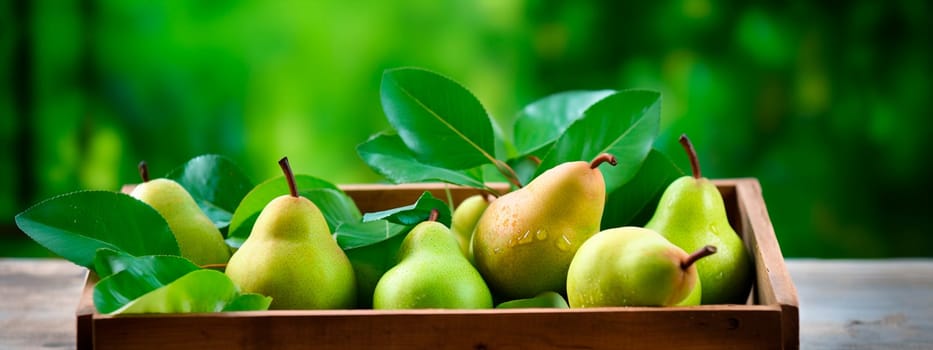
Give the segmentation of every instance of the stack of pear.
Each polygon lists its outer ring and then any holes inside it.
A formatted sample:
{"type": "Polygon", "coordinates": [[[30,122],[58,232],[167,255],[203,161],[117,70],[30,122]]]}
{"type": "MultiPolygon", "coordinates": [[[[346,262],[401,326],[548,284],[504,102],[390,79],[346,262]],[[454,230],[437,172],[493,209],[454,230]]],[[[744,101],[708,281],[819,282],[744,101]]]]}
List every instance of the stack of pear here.
{"type": "Polygon", "coordinates": [[[670,184],[662,195],[655,214],[645,226],[658,232],[674,244],[687,251],[693,251],[707,244],[715,245],[718,250],[716,255],[698,262],[697,267],[703,288],[702,297],[702,304],[721,304],[725,303],[744,304],[749,294],[752,283],[752,265],[745,246],[740,238],[729,224],[722,197],[716,186],[701,175],[695,150],[686,136],[681,136],[680,141],[690,157],[693,175],[681,177],[670,184]]]}
{"type": "Polygon", "coordinates": [[[492,296],[482,277],[461,252],[458,243],[447,227],[436,221],[437,211],[434,210],[430,219],[415,226],[405,238],[400,247],[398,258],[398,264],[386,272],[380,279],[374,291],[373,304],[374,309],[406,309],[429,308],[467,309],[492,308],[492,296]]]}
{"type": "Polygon", "coordinates": [[[226,244],[221,233],[213,223],[198,206],[190,194],[179,184],[173,180],[162,178],[150,180],[148,174],[148,169],[145,162],[140,162],[139,169],[143,182],[134,188],[129,195],[153,207],[166,221],[176,240],[182,257],[186,258],[199,265],[224,264],[230,257],[230,249],[226,244]]]}
{"type": "Polygon", "coordinates": [[[567,280],[567,293],[570,306],[574,308],[587,307],[620,306],[677,306],[697,305],[700,287],[695,262],[716,252],[715,246],[705,246],[689,256],[684,250],[671,243],[655,231],[637,227],[621,227],[602,231],[592,237],[580,247],[569,268],[567,280]]]}
{"type": "Polygon", "coordinates": [[[226,268],[226,274],[245,292],[262,294],[272,297],[271,309],[325,309],[352,308],[356,300],[356,282],[353,269],[346,255],[333,238],[322,213],[314,203],[299,195],[287,158],[283,158],[279,163],[284,173],[290,189],[290,194],[277,197],[268,203],[262,210],[245,242],[232,256],[226,268]]]}
{"type": "Polygon", "coordinates": [[[502,196],[491,203],[479,220],[473,233],[472,250],[476,266],[496,295],[509,299],[529,298],[546,291],[563,292],[566,284],[567,270],[574,255],[580,245],[599,231],[606,196],[605,181],[597,166],[605,162],[615,165],[615,158],[604,153],[589,163],[581,161],[563,163],[542,173],[526,186],[502,196]]]}

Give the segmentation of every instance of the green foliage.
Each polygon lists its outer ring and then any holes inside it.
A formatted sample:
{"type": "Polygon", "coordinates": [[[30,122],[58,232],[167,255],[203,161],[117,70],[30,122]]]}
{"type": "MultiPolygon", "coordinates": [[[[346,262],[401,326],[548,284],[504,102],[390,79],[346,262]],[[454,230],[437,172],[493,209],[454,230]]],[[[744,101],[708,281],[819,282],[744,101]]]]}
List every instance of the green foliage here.
{"type": "Polygon", "coordinates": [[[164,218],[151,207],[140,201],[125,194],[102,191],[81,191],[58,196],[44,201],[17,215],[15,219],[19,228],[35,241],[51,251],[79,265],[92,268],[97,250],[101,248],[120,250],[135,255],[165,254],[180,255],[177,243],[164,218]]]}
{"type": "Polygon", "coordinates": [[[654,91],[626,90],[609,95],[587,108],[580,119],[576,121],[559,137],[554,146],[543,159],[538,169],[538,174],[563,162],[580,160],[589,161],[604,153],[609,153],[615,156],[619,164],[614,168],[603,170],[607,192],[611,193],[634,177],[651,148],[658,131],[660,115],[660,94],[654,91]]]}
{"type": "Polygon", "coordinates": [[[404,68],[388,70],[384,73],[381,88],[381,98],[384,111],[389,123],[398,131],[399,135],[411,151],[422,161],[449,169],[465,169],[496,161],[493,157],[495,153],[492,127],[483,106],[470,92],[455,82],[437,74],[422,69],[404,68]]]}
{"type": "Polygon", "coordinates": [[[453,170],[427,164],[417,160],[412,151],[408,149],[400,137],[394,134],[379,133],[357,147],[360,157],[376,171],[386,178],[396,183],[442,181],[454,184],[480,188],[485,187],[481,171],[475,171],[453,170]]]}
{"type": "Polygon", "coordinates": [[[448,205],[444,202],[434,197],[426,190],[417,200],[414,204],[410,205],[378,212],[368,213],[363,216],[363,221],[365,222],[384,219],[390,222],[404,225],[413,226],[423,221],[427,220],[433,210],[437,210],[438,214],[437,221],[449,227],[451,223],[451,213],[448,205]]]}
{"type": "Polygon", "coordinates": [[[604,211],[601,223],[603,229],[618,227],[628,225],[643,226],[654,213],[661,195],[669,184],[685,174],[663,154],[656,149],[652,149],[649,153],[635,177],[625,184],[618,190],[609,194],[604,211]]]}
{"type": "Polygon", "coordinates": [[[229,224],[233,213],[241,201],[252,187],[252,183],[233,161],[225,157],[217,155],[203,155],[194,158],[169,173],[166,177],[177,182],[188,191],[201,209],[215,224],[220,229],[225,229],[229,224]]]}
{"type": "Polygon", "coordinates": [[[569,91],[554,94],[538,100],[524,107],[515,120],[514,133],[514,141],[517,152],[521,155],[535,154],[541,157],[558,138],[573,122],[582,117],[585,110],[595,103],[614,93],[610,90],[601,90],[599,91],[569,91]]]}

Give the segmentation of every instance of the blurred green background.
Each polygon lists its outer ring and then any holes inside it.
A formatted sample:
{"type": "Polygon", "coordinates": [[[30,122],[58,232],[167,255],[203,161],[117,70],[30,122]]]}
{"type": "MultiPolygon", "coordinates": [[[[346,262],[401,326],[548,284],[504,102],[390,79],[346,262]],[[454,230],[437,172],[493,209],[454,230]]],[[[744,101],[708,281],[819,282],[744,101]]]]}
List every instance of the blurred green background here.
{"type": "Polygon", "coordinates": [[[379,85],[383,69],[418,65],[452,77],[474,92],[497,122],[507,129],[520,106],[560,90],[646,88],[662,91],[662,136],[656,145],[688,170],[675,138],[685,132],[693,138],[707,177],[758,177],[785,256],[828,257],[931,256],[933,241],[928,222],[931,209],[930,115],[933,93],[930,6],[926,1],[850,1],[843,4],[802,1],[767,3],[702,0],[643,2],[589,1],[213,1],[1,0],[0,11],[0,161],[0,256],[48,255],[14,227],[13,216],[41,199],[80,189],[119,189],[121,184],[137,182],[136,162],[147,159],[154,174],[163,174],[199,153],[219,153],[234,159],[256,183],[279,174],[275,161],[287,154],[296,170],[342,184],[381,181],[355,154],[355,146],[388,126],[380,108],[379,85]]]}

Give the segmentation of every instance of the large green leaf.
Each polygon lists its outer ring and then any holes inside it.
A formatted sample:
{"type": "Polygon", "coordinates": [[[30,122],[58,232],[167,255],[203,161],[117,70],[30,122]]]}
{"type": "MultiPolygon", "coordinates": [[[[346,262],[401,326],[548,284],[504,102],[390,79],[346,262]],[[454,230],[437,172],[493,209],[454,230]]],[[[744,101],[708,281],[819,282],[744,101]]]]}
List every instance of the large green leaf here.
{"type": "Polygon", "coordinates": [[[102,250],[102,254],[98,256],[98,265],[110,265],[115,256],[122,266],[122,270],[100,280],[95,286],[93,296],[95,306],[99,312],[106,314],[112,313],[134,300],[152,291],[162,287],[191,272],[200,269],[187,259],[175,256],[147,256],[135,258],[127,258],[126,256],[102,250]]]}
{"type": "Polygon", "coordinates": [[[364,222],[344,223],[338,227],[334,237],[340,247],[344,250],[348,250],[371,245],[388,240],[407,231],[411,227],[408,225],[398,224],[382,219],[364,222]]]}
{"type": "Polygon", "coordinates": [[[105,191],[81,191],[58,196],[39,203],[16,216],[15,221],[18,227],[36,242],[53,252],[79,265],[93,269],[93,263],[96,252],[99,248],[107,248],[124,251],[133,255],[150,255],[155,254],[180,255],[177,243],[164,218],[151,207],[136,199],[125,194],[105,191]]]}
{"type": "Polygon", "coordinates": [[[648,221],[655,211],[661,195],[670,183],[685,173],[657,149],[652,149],[634,178],[624,185],[608,195],[601,223],[602,229],[626,226],[642,226],[648,221]]]}
{"type": "Polygon", "coordinates": [[[559,139],[543,160],[537,171],[538,174],[563,162],[584,160],[589,161],[602,153],[612,153],[617,159],[618,165],[613,168],[601,167],[605,179],[607,192],[611,192],[634,177],[645,158],[648,154],[658,133],[659,125],[661,98],[659,92],[643,90],[624,90],[606,97],[591,106],[584,112],[584,116],[573,123],[559,139]]]}
{"type": "MultiPolygon", "coordinates": [[[[239,294],[235,285],[224,273],[213,270],[197,270],[186,274],[166,285],[151,291],[127,303],[120,308],[106,313],[113,315],[128,314],[217,312],[223,311],[228,304],[238,299],[239,294]]],[[[234,307],[241,310],[245,307],[261,307],[263,311],[269,307],[267,303],[264,308],[262,303],[245,303],[241,302],[234,307]]],[[[271,304],[271,298],[267,299],[271,304]]]]}
{"type": "Polygon", "coordinates": [[[381,99],[385,115],[390,123],[398,132],[400,137],[421,162],[451,169],[468,169],[487,163],[496,163],[495,157],[494,135],[489,117],[481,104],[467,89],[455,82],[438,74],[426,70],[413,68],[399,68],[385,71],[381,85],[381,99]]]}
{"type": "MultiPolygon", "coordinates": [[[[362,216],[352,199],[330,182],[314,177],[306,175],[295,175],[296,184],[299,189],[299,194],[311,200],[322,212],[332,232],[343,223],[350,222],[358,222],[362,216]]],[[[257,186],[246,195],[237,208],[232,217],[227,240],[228,245],[239,248],[249,235],[253,225],[264,207],[272,200],[279,196],[289,194],[289,188],[284,176],[269,180],[257,186]]]]}
{"type": "Polygon", "coordinates": [[[163,255],[149,255],[140,257],[136,257],[125,252],[113,250],[108,248],[100,248],[94,258],[94,269],[99,278],[104,278],[122,271],[127,270],[131,271],[135,274],[148,278],[156,276],[155,268],[161,268],[170,271],[174,270],[181,271],[192,271],[199,268],[198,266],[186,258],[177,256],[163,255]]]}
{"type": "Polygon", "coordinates": [[[403,183],[441,181],[458,185],[480,188],[485,188],[482,178],[482,172],[475,172],[459,170],[452,170],[437,166],[427,164],[420,162],[397,134],[382,134],[375,135],[365,142],[357,147],[357,151],[362,159],[373,169],[387,179],[395,183],[403,183]]]}
{"type": "Polygon", "coordinates": [[[561,134],[575,121],[583,116],[584,111],[598,101],[612,94],[614,90],[599,90],[597,91],[569,91],[557,93],[538,100],[526,106],[515,119],[514,132],[514,144],[519,154],[524,155],[532,154],[556,141],[561,134]]]}
{"type": "Polygon", "coordinates": [[[364,214],[362,220],[365,222],[384,219],[390,222],[404,225],[413,226],[428,219],[432,210],[434,209],[438,210],[438,214],[437,221],[449,227],[451,223],[451,214],[450,207],[444,202],[434,197],[426,190],[414,204],[382,211],[364,214]]]}
{"type": "Polygon", "coordinates": [[[182,166],[171,171],[166,177],[174,180],[184,187],[192,196],[200,207],[220,230],[228,226],[233,213],[241,201],[253,186],[251,182],[242,171],[230,159],[217,155],[201,155],[190,160],[182,166]]]}
{"type": "Polygon", "coordinates": [[[134,257],[128,254],[108,249],[100,249],[94,262],[98,269],[106,273],[94,288],[93,297],[95,306],[100,313],[109,314],[200,312],[266,310],[271,302],[271,298],[256,294],[239,294],[237,288],[229,278],[221,272],[201,269],[187,259],[175,256],[148,256],[134,257]]]}

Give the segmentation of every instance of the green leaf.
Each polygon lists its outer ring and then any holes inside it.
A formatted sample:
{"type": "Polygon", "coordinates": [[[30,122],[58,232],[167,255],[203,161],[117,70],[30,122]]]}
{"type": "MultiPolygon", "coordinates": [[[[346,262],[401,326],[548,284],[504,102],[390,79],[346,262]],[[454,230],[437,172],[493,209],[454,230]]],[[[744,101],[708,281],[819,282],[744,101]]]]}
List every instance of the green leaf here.
{"type": "Polygon", "coordinates": [[[543,160],[537,171],[537,175],[561,163],[571,161],[590,161],[602,153],[612,153],[617,159],[618,165],[614,167],[601,167],[606,183],[607,194],[629,181],[636,173],[649,152],[658,133],[661,101],[659,93],[655,91],[639,90],[624,90],[606,97],[588,108],[582,118],[573,123],[559,139],[543,160]]]}
{"type": "Polygon", "coordinates": [[[413,68],[401,68],[384,71],[381,87],[381,99],[385,115],[406,145],[416,156],[422,162],[450,169],[469,169],[483,164],[496,162],[493,130],[488,116],[483,106],[467,89],[455,82],[438,74],[426,70],[413,68]]]}
{"type": "Polygon", "coordinates": [[[251,182],[242,171],[230,159],[217,155],[201,155],[190,160],[182,166],[171,171],[166,177],[176,181],[190,193],[200,207],[220,230],[228,226],[233,213],[243,198],[253,186],[251,182]]]}
{"type": "Polygon", "coordinates": [[[451,213],[448,205],[443,201],[434,197],[426,190],[414,204],[378,212],[368,213],[364,214],[362,220],[365,222],[384,219],[390,222],[404,225],[413,226],[428,219],[432,209],[438,209],[438,216],[437,221],[449,227],[451,223],[451,213]]]}
{"type": "MultiPolygon", "coordinates": [[[[343,223],[350,222],[359,222],[361,215],[353,200],[336,186],[329,182],[318,178],[306,175],[295,175],[296,184],[299,189],[299,194],[311,200],[322,212],[332,232],[343,223]]],[[[239,248],[249,235],[253,225],[264,207],[272,200],[279,196],[289,194],[289,188],[284,176],[267,181],[257,186],[246,195],[237,208],[232,217],[227,240],[228,245],[239,248]]]]}
{"type": "Polygon", "coordinates": [[[655,211],[661,195],[668,185],[679,177],[683,176],[684,172],[662,153],[653,148],[634,178],[623,186],[608,195],[601,223],[602,229],[626,226],[642,226],[648,221],[655,211]]]}
{"type": "Polygon", "coordinates": [[[555,142],[558,138],[573,122],[582,117],[585,110],[595,103],[616,91],[610,90],[601,90],[597,91],[568,91],[554,94],[538,100],[526,106],[516,118],[514,128],[514,143],[519,155],[528,155],[545,148],[555,142]]]}
{"type": "MultiPolygon", "coordinates": [[[[198,270],[186,274],[166,285],[151,291],[127,303],[119,309],[106,313],[111,315],[128,314],[216,312],[223,311],[226,305],[238,297],[237,287],[224,273],[213,270],[198,270]]],[[[241,304],[236,307],[247,306],[262,306],[241,304]]]]}
{"type": "Polygon", "coordinates": [[[136,274],[144,276],[152,274],[156,266],[183,271],[191,271],[199,267],[189,260],[178,256],[160,255],[151,255],[140,257],[136,257],[127,253],[106,248],[102,248],[98,250],[94,260],[94,270],[101,279],[128,269],[136,274]]]}
{"type": "MultiPolygon", "coordinates": [[[[105,314],[114,312],[134,300],[152,291],[162,287],[193,271],[199,270],[198,266],[184,258],[176,256],[146,256],[135,258],[128,258],[124,256],[119,256],[119,263],[123,265],[123,269],[116,273],[100,280],[95,286],[93,296],[94,302],[98,311],[105,314]]],[[[112,260],[113,254],[105,252],[99,256],[100,264],[106,264],[105,260],[112,260]]]]}
{"type": "Polygon", "coordinates": [[[338,244],[343,250],[347,250],[375,244],[389,239],[407,231],[411,226],[394,223],[387,220],[371,220],[373,221],[350,223],[345,223],[339,226],[334,236],[338,244]]]}
{"type": "Polygon", "coordinates": [[[242,311],[248,311],[267,310],[273,298],[254,293],[245,293],[239,295],[224,306],[222,310],[223,312],[242,311]]]}
{"type": "Polygon", "coordinates": [[[357,306],[365,308],[371,307],[373,294],[375,287],[382,275],[397,263],[397,254],[400,246],[410,230],[409,226],[394,224],[384,220],[378,220],[349,226],[353,229],[345,229],[342,225],[337,235],[338,242],[343,248],[354,269],[358,289],[357,306]]]}
{"type": "Polygon", "coordinates": [[[357,151],[362,159],[375,171],[394,183],[404,183],[438,181],[477,188],[486,188],[479,171],[480,178],[473,172],[461,170],[452,170],[420,162],[398,135],[381,133],[375,135],[365,142],[357,147],[357,151]]]}
{"type": "Polygon", "coordinates": [[[124,251],[133,255],[151,255],[155,254],[180,255],[177,243],[164,218],[150,206],[126,194],[104,191],[81,191],[58,196],[41,202],[16,216],[15,221],[18,227],[32,239],[49,250],[76,264],[92,269],[95,255],[99,248],[107,248],[124,251]]]}

